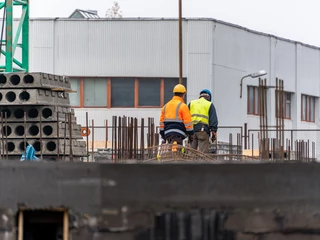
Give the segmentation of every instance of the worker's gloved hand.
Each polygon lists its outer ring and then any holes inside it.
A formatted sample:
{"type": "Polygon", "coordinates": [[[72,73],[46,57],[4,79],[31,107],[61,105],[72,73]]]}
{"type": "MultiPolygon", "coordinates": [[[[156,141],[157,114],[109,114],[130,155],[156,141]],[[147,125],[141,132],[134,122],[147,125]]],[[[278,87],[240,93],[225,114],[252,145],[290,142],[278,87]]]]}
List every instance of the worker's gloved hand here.
{"type": "Polygon", "coordinates": [[[213,144],[217,139],[217,133],[212,131],[211,133],[212,135],[211,136],[211,140],[213,144]]]}
{"type": "Polygon", "coordinates": [[[188,135],[188,143],[192,143],[193,141],[193,134],[191,135],[192,134],[188,135]]]}
{"type": "Polygon", "coordinates": [[[161,144],[165,144],[166,142],[166,140],[164,139],[162,139],[161,144]]]}

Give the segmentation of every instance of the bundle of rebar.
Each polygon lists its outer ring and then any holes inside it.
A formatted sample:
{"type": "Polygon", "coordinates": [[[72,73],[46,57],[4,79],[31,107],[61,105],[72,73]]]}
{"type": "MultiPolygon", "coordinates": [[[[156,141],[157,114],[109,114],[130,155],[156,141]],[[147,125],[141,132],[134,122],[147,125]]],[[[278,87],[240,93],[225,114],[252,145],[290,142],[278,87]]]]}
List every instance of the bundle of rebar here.
{"type": "Polygon", "coordinates": [[[154,161],[161,162],[199,162],[222,163],[227,161],[231,162],[238,161],[246,161],[259,160],[255,157],[246,156],[239,154],[220,154],[204,153],[190,147],[177,144],[161,144],[161,145],[148,148],[147,150],[148,154],[143,162],[150,162],[154,161]]]}

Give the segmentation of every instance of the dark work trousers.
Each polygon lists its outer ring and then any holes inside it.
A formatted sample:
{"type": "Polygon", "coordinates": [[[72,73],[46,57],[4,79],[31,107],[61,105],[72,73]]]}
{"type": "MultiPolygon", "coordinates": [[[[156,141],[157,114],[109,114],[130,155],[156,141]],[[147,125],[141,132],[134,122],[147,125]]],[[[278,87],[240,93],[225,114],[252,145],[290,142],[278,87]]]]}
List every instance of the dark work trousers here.
{"type": "Polygon", "coordinates": [[[177,144],[182,145],[183,145],[183,139],[180,137],[172,135],[173,136],[169,136],[166,140],[167,140],[169,144],[173,144],[176,140],[177,144]]]}
{"type": "Polygon", "coordinates": [[[209,134],[205,131],[201,131],[199,132],[195,132],[192,144],[192,148],[196,150],[199,146],[199,151],[205,153],[209,153],[209,134]]]}

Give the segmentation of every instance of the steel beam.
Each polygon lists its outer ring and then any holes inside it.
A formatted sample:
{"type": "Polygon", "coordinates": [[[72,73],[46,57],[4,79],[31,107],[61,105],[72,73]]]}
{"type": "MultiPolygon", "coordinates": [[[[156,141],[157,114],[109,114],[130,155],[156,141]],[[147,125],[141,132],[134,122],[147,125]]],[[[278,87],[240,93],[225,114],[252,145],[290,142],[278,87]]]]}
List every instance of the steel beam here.
{"type": "Polygon", "coordinates": [[[6,47],[6,72],[12,72],[13,70],[13,0],[7,0],[6,3],[6,47]]]}
{"type": "Polygon", "coordinates": [[[28,72],[29,70],[29,0],[8,0],[0,2],[0,7],[5,13],[5,26],[4,24],[6,35],[4,40],[1,35],[1,46],[0,51],[5,57],[5,66],[0,66],[0,71],[9,72],[25,71],[28,72]],[[17,30],[14,33],[13,28],[13,14],[16,7],[22,8],[20,20],[17,30]],[[22,51],[21,56],[18,56],[19,60],[16,58],[15,53],[16,47],[21,47],[22,51]],[[18,42],[20,37],[21,35],[21,42],[18,42]]]}

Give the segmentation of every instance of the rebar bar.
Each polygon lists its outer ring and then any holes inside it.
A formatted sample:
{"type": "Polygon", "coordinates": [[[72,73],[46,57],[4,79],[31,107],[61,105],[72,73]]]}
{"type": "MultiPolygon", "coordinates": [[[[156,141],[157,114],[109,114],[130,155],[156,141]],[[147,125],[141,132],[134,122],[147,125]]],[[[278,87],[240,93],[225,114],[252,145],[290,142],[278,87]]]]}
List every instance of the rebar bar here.
{"type": "Polygon", "coordinates": [[[24,129],[23,138],[24,149],[23,151],[25,154],[26,156],[26,134],[27,130],[26,125],[26,113],[24,110],[23,115],[24,113],[23,118],[23,125],[24,129]]]}
{"type": "Polygon", "coordinates": [[[42,161],[43,157],[43,148],[42,133],[42,116],[40,113],[39,120],[40,136],[40,158],[42,161]]]}
{"type": "Polygon", "coordinates": [[[60,122],[59,118],[59,114],[58,110],[56,115],[57,121],[57,159],[59,162],[60,158],[60,135],[59,130],[60,132],[60,127],[59,127],[60,125],[59,120],[60,122]]]}
{"type": "Polygon", "coordinates": [[[73,113],[69,112],[68,116],[69,120],[68,118],[69,128],[69,133],[70,149],[70,160],[72,163],[73,159],[73,147],[72,140],[73,142],[72,129],[72,114],[73,113]]]}
{"type": "Polygon", "coordinates": [[[144,120],[142,117],[141,122],[141,133],[140,138],[141,136],[140,149],[140,159],[143,160],[144,160],[144,154],[145,156],[144,147],[144,140],[145,142],[144,137],[144,120]]]}
{"type": "Polygon", "coordinates": [[[2,150],[2,159],[6,158],[5,157],[5,150],[4,135],[4,123],[3,125],[4,119],[4,114],[5,113],[1,112],[1,130],[2,128],[1,134],[2,150]]]}
{"type": "Polygon", "coordinates": [[[105,148],[108,148],[108,139],[109,141],[108,136],[108,120],[105,120],[105,122],[106,126],[105,129],[106,133],[105,131],[106,136],[105,141],[105,148]]]}
{"type": "Polygon", "coordinates": [[[91,153],[92,155],[91,162],[95,161],[94,160],[94,146],[95,148],[94,143],[94,121],[92,118],[92,134],[91,132],[92,136],[92,148],[91,153]]]}
{"type": "Polygon", "coordinates": [[[137,159],[138,155],[138,120],[136,117],[134,120],[134,159],[137,159]]]}
{"type": "Polygon", "coordinates": [[[88,112],[86,112],[86,121],[85,119],[86,123],[86,134],[87,132],[86,137],[86,144],[87,160],[89,163],[89,139],[88,128],[89,130],[88,121],[89,121],[88,118],[88,112]]]}
{"type": "Polygon", "coordinates": [[[114,116],[114,124],[113,128],[114,132],[114,150],[115,148],[114,154],[115,162],[119,161],[118,160],[118,151],[117,136],[117,118],[118,117],[114,116]]]}
{"type": "Polygon", "coordinates": [[[118,160],[121,160],[121,153],[122,149],[121,140],[122,140],[121,137],[122,137],[121,132],[122,124],[121,117],[119,117],[118,120],[118,125],[119,123],[118,128],[118,145],[117,143],[118,147],[118,160]]]}
{"type": "MultiPolygon", "coordinates": [[[[8,149],[9,151],[8,146],[8,129],[7,116],[7,112],[5,112],[5,126],[6,132],[5,136],[6,142],[6,160],[8,160],[8,149]]],[[[26,148],[25,149],[26,151],[26,148]]]]}
{"type": "Polygon", "coordinates": [[[64,129],[64,139],[63,154],[63,158],[65,162],[66,160],[66,139],[67,131],[66,133],[67,129],[67,119],[68,117],[66,112],[65,114],[64,129]]]}

